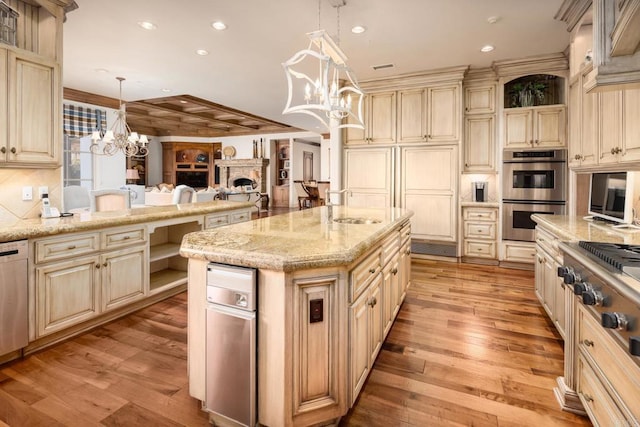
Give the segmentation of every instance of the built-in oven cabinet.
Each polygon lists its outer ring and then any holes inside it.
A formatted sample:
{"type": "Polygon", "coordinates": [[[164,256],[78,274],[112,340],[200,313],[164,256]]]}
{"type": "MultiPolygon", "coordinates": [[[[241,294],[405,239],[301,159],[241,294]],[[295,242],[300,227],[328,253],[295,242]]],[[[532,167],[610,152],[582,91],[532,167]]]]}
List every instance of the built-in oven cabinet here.
{"type": "Polygon", "coordinates": [[[509,108],[504,110],[503,116],[504,130],[503,135],[504,139],[503,144],[503,148],[533,148],[556,147],[563,147],[566,142],[566,107],[562,105],[555,105],[553,106],[541,106],[525,108],[509,108]]]}

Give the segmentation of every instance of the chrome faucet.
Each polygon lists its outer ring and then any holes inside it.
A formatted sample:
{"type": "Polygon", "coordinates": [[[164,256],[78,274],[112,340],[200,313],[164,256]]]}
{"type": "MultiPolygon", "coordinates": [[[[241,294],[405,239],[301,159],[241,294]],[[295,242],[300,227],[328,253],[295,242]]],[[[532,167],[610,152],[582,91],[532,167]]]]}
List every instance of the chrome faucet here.
{"type": "Polygon", "coordinates": [[[329,198],[330,194],[342,194],[346,193],[351,196],[351,191],[347,189],[339,190],[339,191],[327,189],[325,192],[325,205],[327,208],[327,223],[331,223],[333,220],[333,206],[335,206],[331,203],[329,198]]]}

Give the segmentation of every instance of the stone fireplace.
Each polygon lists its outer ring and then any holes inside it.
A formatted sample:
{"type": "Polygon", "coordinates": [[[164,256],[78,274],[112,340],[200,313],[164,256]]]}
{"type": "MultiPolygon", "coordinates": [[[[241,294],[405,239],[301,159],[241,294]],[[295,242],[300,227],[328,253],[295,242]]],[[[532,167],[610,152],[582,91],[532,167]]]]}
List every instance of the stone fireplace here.
{"type": "Polygon", "coordinates": [[[228,188],[234,186],[235,181],[241,179],[250,179],[256,183],[255,188],[261,193],[267,193],[267,184],[267,168],[269,164],[269,159],[261,158],[253,159],[221,159],[215,161],[216,165],[220,167],[220,186],[228,188]]]}

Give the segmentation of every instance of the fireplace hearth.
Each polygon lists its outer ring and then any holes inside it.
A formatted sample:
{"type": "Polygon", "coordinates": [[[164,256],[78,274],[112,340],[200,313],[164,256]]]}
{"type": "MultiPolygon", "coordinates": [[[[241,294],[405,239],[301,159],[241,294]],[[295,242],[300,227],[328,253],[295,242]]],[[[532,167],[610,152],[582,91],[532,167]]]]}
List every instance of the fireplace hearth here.
{"type": "Polygon", "coordinates": [[[269,159],[224,159],[216,160],[216,165],[220,167],[220,185],[227,188],[234,186],[239,186],[237,182],[244,182],[240,186],[256,184],[253,186],[261,193],[266,193],[267,188],[266,186],[267,168],[269,164],[269,159]]]}

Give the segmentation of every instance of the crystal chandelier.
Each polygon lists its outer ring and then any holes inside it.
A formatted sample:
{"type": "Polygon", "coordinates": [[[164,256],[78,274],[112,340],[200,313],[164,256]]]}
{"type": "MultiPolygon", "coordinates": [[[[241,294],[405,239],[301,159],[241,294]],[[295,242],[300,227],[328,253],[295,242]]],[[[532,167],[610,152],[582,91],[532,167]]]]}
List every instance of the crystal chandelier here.
{"type": "MultiPolygon", "coordinates": [[[[282,114],[297,113],[308,114],[322,122],[327,129],[331,128],[333,118],[341,123],[333,126],[339,128],[355,128],[364,129],[363,116],[362,112],[364,99],[363,94],[352,71],[346,64],[347,57],[324,29],[306,33],[310,40],[308,48],[295,53],[289,60],[283,63],[287,79],[288,89],[288,99],[282,114]]],[[[341,0],[341,4],[336,5],[338,18],[338,40],[339,38],[339,8],[347,3],[341,0]]],[[[320,16],[320,0],[318,16],[320,16]]]]}
{"type": "Polygon", "coordinates": [[[149,141],[145,135],[140,135],[136,132],[132,132],[126,122],[126,115],[125,106],[122,101],[122,82],[126,79],[122,77],[115,77],[120,82],[119,103],[119,108],[115,113],[117,117],[115,122],[110,129],[103,135],[98,131],[92,132],[92,143],[89,150],[94,154],[111,156],[121,151],[128,157],[143,157],[148,155],[149,151],[147,145],[149,141]]]}

